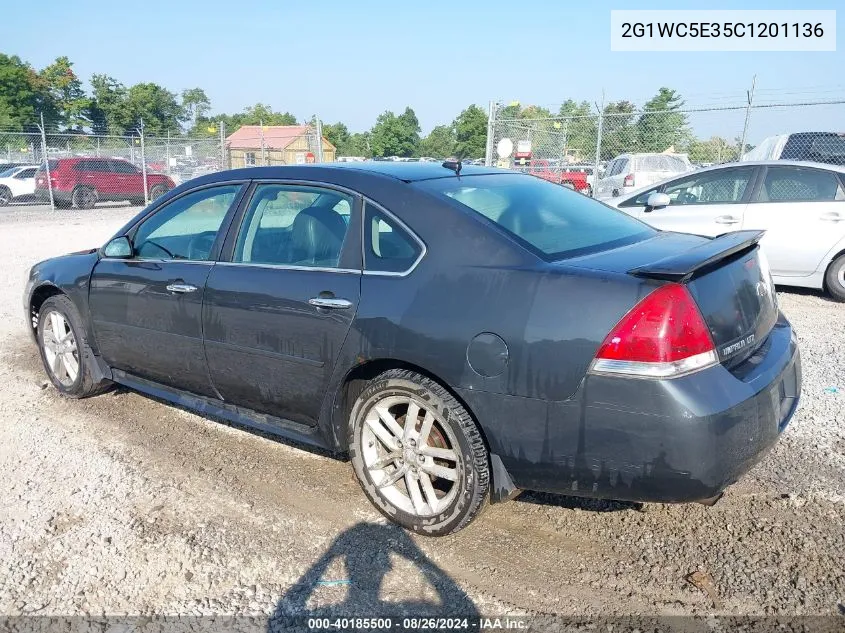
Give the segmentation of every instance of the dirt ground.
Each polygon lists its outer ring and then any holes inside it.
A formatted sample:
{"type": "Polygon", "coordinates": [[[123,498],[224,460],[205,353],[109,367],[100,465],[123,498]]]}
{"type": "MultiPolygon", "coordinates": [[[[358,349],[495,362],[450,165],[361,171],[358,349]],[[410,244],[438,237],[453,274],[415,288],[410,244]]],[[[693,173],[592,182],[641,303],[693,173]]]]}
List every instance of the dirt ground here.
{"type": "Polygon", "coordinates": [[[99,208],[85,212],[16,207],[0,211],[0,477],[4,483],[0,514],[0,614],[143,614],[370,615],[399,613],[560,614],[586,616],[639,614],[836,615],[845,611],[845,317],[845,308],[814,292],[780,289],[781,306],[799,332],[804,370],[804,391],[799,411],[774,450],[714,507],[592,502],[568,497],[525,493],[516,501],[489,507],[469,528],[449,538],[429,539],[410,535],[386,523],[364,498],[348,463],[207,419],[123,389],[84,401],[63,400],[47,381],[35,347],[25,331],[21,297],[28,267],[44,258],[100,244],[133,214],[128,207],[99,208]],[[710,594],[685,579],[695,570],[713,581],[710,594]]]}

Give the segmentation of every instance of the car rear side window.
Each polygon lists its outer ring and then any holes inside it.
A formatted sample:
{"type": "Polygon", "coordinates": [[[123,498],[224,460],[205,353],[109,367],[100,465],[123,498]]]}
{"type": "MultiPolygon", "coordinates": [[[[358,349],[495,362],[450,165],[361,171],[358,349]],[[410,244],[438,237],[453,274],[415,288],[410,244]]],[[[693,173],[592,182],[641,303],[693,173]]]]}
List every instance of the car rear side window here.
{"type": "Polygon", "coordinates": [[[767,168],[765,179],[757,197],[757,202],[784,202],[845,200],[845,192],[836,174],[832,172],[817,169],[789,166],[777,166],[767,168]]]}
{"type": "Polygon", "coordinates": [[[364,258],[365,270],[369,272],[402,273],[410,271],[422,254],[423,250],[421,243],[393,219],[389,217],[372,204],[367,204],[365,213],[364,258]]]}
{"type": "Polygon", "coordinates": [[[233,262],[244,263],[305,267],[338,268],[342,249],[347,234],[353,199],[347,194],[334,190],[317,187],[280,184],[264,184],[257,187],[243,220],[236,244],[233,262]]]}
{"type": "Polygon", "coordinates": [[[646,239],[656,233],[655,229],[621,212],[574,191],[536,178],[504,175],[470,176],[458,178],[442,178],[419,182],[417,186],[450,200],[483,216],[518,239],[531,250],[544,259],[553,260],[614,248],[646,239]]]}

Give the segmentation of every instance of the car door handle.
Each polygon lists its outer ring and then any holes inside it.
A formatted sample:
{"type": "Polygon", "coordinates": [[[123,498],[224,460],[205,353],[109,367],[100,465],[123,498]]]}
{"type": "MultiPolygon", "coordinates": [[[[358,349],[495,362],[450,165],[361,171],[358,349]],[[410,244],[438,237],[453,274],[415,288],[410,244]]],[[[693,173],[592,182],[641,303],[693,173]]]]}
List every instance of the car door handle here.
{"type": "Polygon", "coordinates": [[[349,309],[353,303],[345,299],[335,298],[314,297],[308,300],[309,304],[319,308],[334,309],[349,309]]]}
{"type": "Polygon", "coordinates": [[[740,222],[740,219],[730,215],[723,215],[715,218],[714,222],[721,224],[735,224],[740,222]]]}
{"type": "Polygon", "coordinates": [[[819,218],[824,221],[829,221],[836,222],[845,220],[845,216],[838,212],[828,212],[823,214],[819,218]]]}
{"type": "Polygon", "coordinates": [[[172,293],[183,294],[195,292],[198,288],[195,286],[188,284],[178,283],[174,283],[166,286],[167,290],[172,293]]]}

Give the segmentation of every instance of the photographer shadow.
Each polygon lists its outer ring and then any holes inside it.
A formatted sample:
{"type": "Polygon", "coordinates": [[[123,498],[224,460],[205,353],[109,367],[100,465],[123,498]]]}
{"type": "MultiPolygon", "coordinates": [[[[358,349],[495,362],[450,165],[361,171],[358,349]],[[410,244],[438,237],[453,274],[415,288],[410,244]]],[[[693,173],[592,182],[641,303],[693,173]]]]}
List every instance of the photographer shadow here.
{"type": "Polygon", "coordinates": [[[339,535],[324,553],[280,599],[268,623],[268,630],[274,632],[305,626],[309,618],[390,617],[394,618],[406,616],[421,617],[447,616],[452,617],[479,617],[475,605],[453,579],[426,556],[403,529],[393,525],[358,523],[339,535]],[[408,574],[386,586],[386,576],[394,567],[391,555],[405,559],[396,571],[408,574]],[[321,603],[337,591],[339,586],[346,588],[346,596],[341,602],[321,603]],[[409,572],[429,584],[431,590],[422,593],[409,572]],[[345,577],[332,579],[324,577],[329,571],[338,576],[345,567],[345,577]],[[385,600],[381,595],[387,591],[391,600],[385,600]],[[420,593],[430,594],[433,599],[420,597],[420,593]]]}

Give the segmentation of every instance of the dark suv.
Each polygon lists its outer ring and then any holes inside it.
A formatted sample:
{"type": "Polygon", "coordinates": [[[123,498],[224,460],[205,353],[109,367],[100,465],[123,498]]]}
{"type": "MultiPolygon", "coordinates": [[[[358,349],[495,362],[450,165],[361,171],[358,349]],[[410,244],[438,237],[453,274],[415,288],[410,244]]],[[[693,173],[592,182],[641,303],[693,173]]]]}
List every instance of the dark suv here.
{"type": "MultiPolygon", "coordinates": [[[[140,169],[126,160],[102,158],[64,158],[49,160],[49,165],[42,163],[36,175],[35,186],[35,194],[38,201],[49,202],[50,198],[47,180],[47,169],[48,165],[55,204],[61,207],[74,206],[81,209],[92,208],[97,201],[129,201],[134,204],[145,204],[143,175],[140,169]]],[[[147,173],[147,186],[150,199],[155,199],[174,187],[175,183],[166,175],[155,173],[147,173]]]]}

